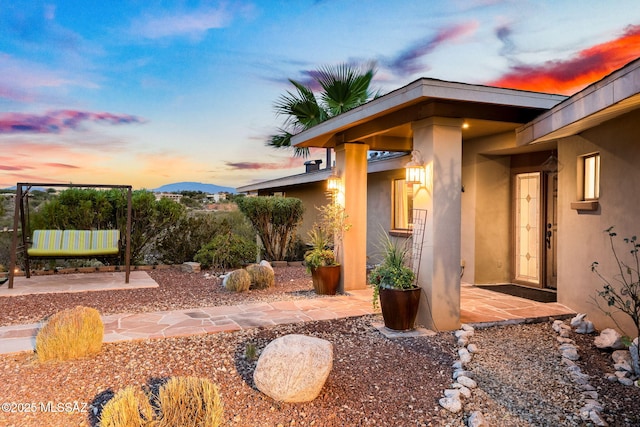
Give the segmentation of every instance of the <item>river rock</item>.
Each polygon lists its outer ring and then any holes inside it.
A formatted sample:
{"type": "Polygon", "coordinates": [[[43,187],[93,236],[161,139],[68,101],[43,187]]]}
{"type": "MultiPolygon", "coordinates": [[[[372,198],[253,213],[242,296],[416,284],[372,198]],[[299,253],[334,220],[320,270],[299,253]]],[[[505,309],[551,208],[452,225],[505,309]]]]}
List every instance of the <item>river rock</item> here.
{"type": "Polygon", "coordinates": [[[272,270],[273,272],[273,268],[270,262],[265,260],[261,260],[259,264],[260,266],[264,266],[272,270]]]}
{"type": "Polygon", "coordinates": [[[602,330],[601,334],[594,339],[594,344],[597,348],[602,349],[614,349],[612,350],[622,349],[626,346],[622,343],[622,338],[620,334],[616,330],[609,328],[602,330]]]}
{"type": "Polygon", "coordinates": [[[444,397],[439,400],[439,402],[440,406],[453,413],[457,413],[461,411],[462,409],[462,404],[460,399],[459,398],[449,397],[444,397]]]}
{"type": "Polygon", "coordinates": [[[332,368],[333,362],[333,344],[325,340],[304,335],[292,334],[275,339],[267,345],[261,354],[254,372],[254,381],[257,388],[262,392],[277,401],[284,402],[306,402],[315,399],[320,392],[332,368]]]}
{"type": "Polygon", "coordinates": [[[477,382],[472,379],[468,377],[464,376],[459,376],[456,380],[458,383],[470,389],[476,388],[477,386],[477,382]]]}
{"type": "Polygon", "coordinates": [[[479,411],[473,411],[469,417],[467,424],[468,427],[488,427],[489,425],[486,420],[483,414],[479,411]]]}

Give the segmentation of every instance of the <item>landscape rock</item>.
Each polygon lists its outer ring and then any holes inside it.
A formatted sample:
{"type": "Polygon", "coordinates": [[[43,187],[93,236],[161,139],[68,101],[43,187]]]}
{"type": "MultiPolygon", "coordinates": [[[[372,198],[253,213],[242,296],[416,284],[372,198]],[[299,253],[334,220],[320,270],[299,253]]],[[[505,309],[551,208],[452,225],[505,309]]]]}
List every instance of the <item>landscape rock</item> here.
{"type": "Polygon", "coordinates": [[[444,392],[445,397],[452,398],[460,399],[460,394],[461,394],[459,389],[445,389],[444,392]]]}
{"type": "Polygon", "coordinates": [[[273,268],[270,262],[269,264],[269,261],[263,260],[261,261],[260,261],[259,265],[264,266],[270,268],[273,272],[273,268]]]}
{"type": "Polygon", "coordinates": [[[626,348],[622,342],[622,338],[620,334],[616,330],[609,328],[602,330],[601,334],[594,339],[594,344],[597,348],[602,349],[611,349],[616,350],[626,348]]]}
{"type": "Polygon", "coordinates": [[[623,378],[618,378],[618,382],[626,386],[630,386],[634,385],[634,381],[632,379],[625,377],[621,377],[623,378]]]}
{"type": "Polygon", "coordinates": [[[466,324],[462,324],[461,327],[462,330],[467,331],[473,332],[476,330],[470,325],[466,324]]]}
{"type": "Polygon", "coordinates": [[[640,375],[640,360],[638,351],[639,347],[638,341],[638,337],[636,337],[629,348],[629,352],[632,360],[631,365],[633,368],[636,375],[640,375]]]}
{"type": "Polygon", "coordinates": [[[457,413],[461,411],[462,409],[462,404],[459,398],[448,397],[444,397],[444,398],[439,399],[439,402],[440,406],[453,413],[457,413]]]}
{"type": "Polygon", "coordinates": [[[573,361],[579,360],[580,357],[578,353],[576,348],[569,348],[562,350],[562,357],[573,361]]]}
{"type": "Polygon", "coordinates": [[[593,422],[596,426],[600,426],[605,427],[603,426],[608,426],[608,424],[601,416],[599,412],[594,410],[589,412],[589,420],[593,422]]]}
{"type": "Polygon", "coordinates": [[[488,427],[489,425],[486,420],[483,414],[479,411],[473,411],[469,417],[467,424],[468,427],[488,427]]]}
{"type": "Polygon", "coordinates": [[[325,340],[304,335],[290,334],[276,339],[269,343],[262,352],[256,366],[254,373],[254,381],[257,389],[277,401],[284,402],[306,402],[315,399],[320,392],[333,366],[333,344],[325,340]]]}
{"type": "Polygon", "coordinates": [[[564,325],[564,322],[561,320],[554,320],[554,321],[552,324],[552,328],[555,332],[559,333],[561,329],[561,326],[559,325],[564,325]]]}
{"type": "Polygon", "coordinates": [[[456,379],[461,376],[466,376],[470,378],[473,378],[473,373],[474,372],[461,369],[457,370],[455,370],[453,374],[453,379],[456,379]]]}
{"type": "Polygon", "coordinates": [[[467,350],[471,353],[477,353],[479,350],[477,345],[472,343],[467,346],[467,350]]]}
{"type": "Polygon", "coordinates": [[[191,273],[196,273],[201,271],[201,264],[197,262],[186,262],[181,265],[181,271],[191,273]]]}
{"type": "Polygon", "coordinates": [[[477,386],[477,382],[472,379],[468,377],[464,376],[459,376],[456,380],[458,383],[470,389],[476,388],[477,386]]]}
{"type": "Polygon", "coordinates": [[[614,363],[614,364],[626,362],[627,364],[631,365],[632,361],[632,357],[630,351],[626,350],[617,350],[612,353],[612,359],[614,363]]]}
{"type": "Polygon", "coordinates": [[[465,348],[462,348],[458,350],[458,354],[463,365],[465,365],[471,362],[472,358],[472,356],[469,351],[465,348]]]}

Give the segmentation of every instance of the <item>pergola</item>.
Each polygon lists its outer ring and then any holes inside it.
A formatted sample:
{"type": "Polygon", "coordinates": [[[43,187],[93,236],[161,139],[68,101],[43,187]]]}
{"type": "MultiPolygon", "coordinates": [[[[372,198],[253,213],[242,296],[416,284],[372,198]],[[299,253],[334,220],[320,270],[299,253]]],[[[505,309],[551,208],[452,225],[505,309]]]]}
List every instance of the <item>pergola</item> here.
{"type": "Polygon", "coordinates": [[[132,185],[90,184],[43,183],[17,183],[16,190],[13,230],[9,270],[9,282],[8,287],[13,289],[13,282],[17,261],[18,250],[22,250],[25,261],[25,269],[27,277],[29,277],[29,261],[28,246],[30,242],[30,226],[27,220],[29,212],[28,199],[29,193],[34,187],[61,188],[81,188],[104,189],[120,189],[126,191],[127,200],[126,228],[124,233],[125,247],[125,283],[129,283],[130,269],[130,244],[131,228],[132,206],[132,185]],[[21,238],[20,247],[18,247],[18,238],[19,230],[21,230],[21,238]]]}

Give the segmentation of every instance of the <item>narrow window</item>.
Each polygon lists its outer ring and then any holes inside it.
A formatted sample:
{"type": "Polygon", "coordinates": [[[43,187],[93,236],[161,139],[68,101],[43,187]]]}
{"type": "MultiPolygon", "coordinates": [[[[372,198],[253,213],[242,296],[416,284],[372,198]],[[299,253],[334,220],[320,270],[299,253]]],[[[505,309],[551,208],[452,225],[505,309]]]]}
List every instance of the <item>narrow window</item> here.
{"type": "Polygon", "coordinates": [[[409,230],[412,222],[413,196],[413,188],[407,186],[405,179],[395,179],[393,182],[393,201],[392,224],[392,228],[396,230],[409,230]]]}
{"type": "Polygon", "coordinates": [[[591,200],[596,200],[599,198],[600,176],[600,157],[599,153],[595,153],[582,157],[583,167],[583,175],[582,179],[583,185],[582,200],[586,201],[591,200]]]}

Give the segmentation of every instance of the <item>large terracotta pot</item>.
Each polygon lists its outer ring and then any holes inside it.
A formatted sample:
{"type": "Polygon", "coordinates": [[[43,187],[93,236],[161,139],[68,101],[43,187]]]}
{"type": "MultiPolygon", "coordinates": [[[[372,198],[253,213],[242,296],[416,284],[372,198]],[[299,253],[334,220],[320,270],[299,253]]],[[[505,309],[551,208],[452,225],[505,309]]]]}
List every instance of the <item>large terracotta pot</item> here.
{"type": "Polygon", "coordinates": [[[395,330],[409,330],[414,329],[415,320],[417,315],[418,307],[420,299],[421,288],[417,287],[412,289],[392,289],[380,288],[379,292],[380,304],[385,326],[390,329],[395,330]]]}
{"type": "Polygon", "coordinates": [[[323,295],[335,295],[337,291],[339,283],[341,270],[339,264],[334,266],[322,266],[311,270],[313,285],[316,293],[323,295]]]}

